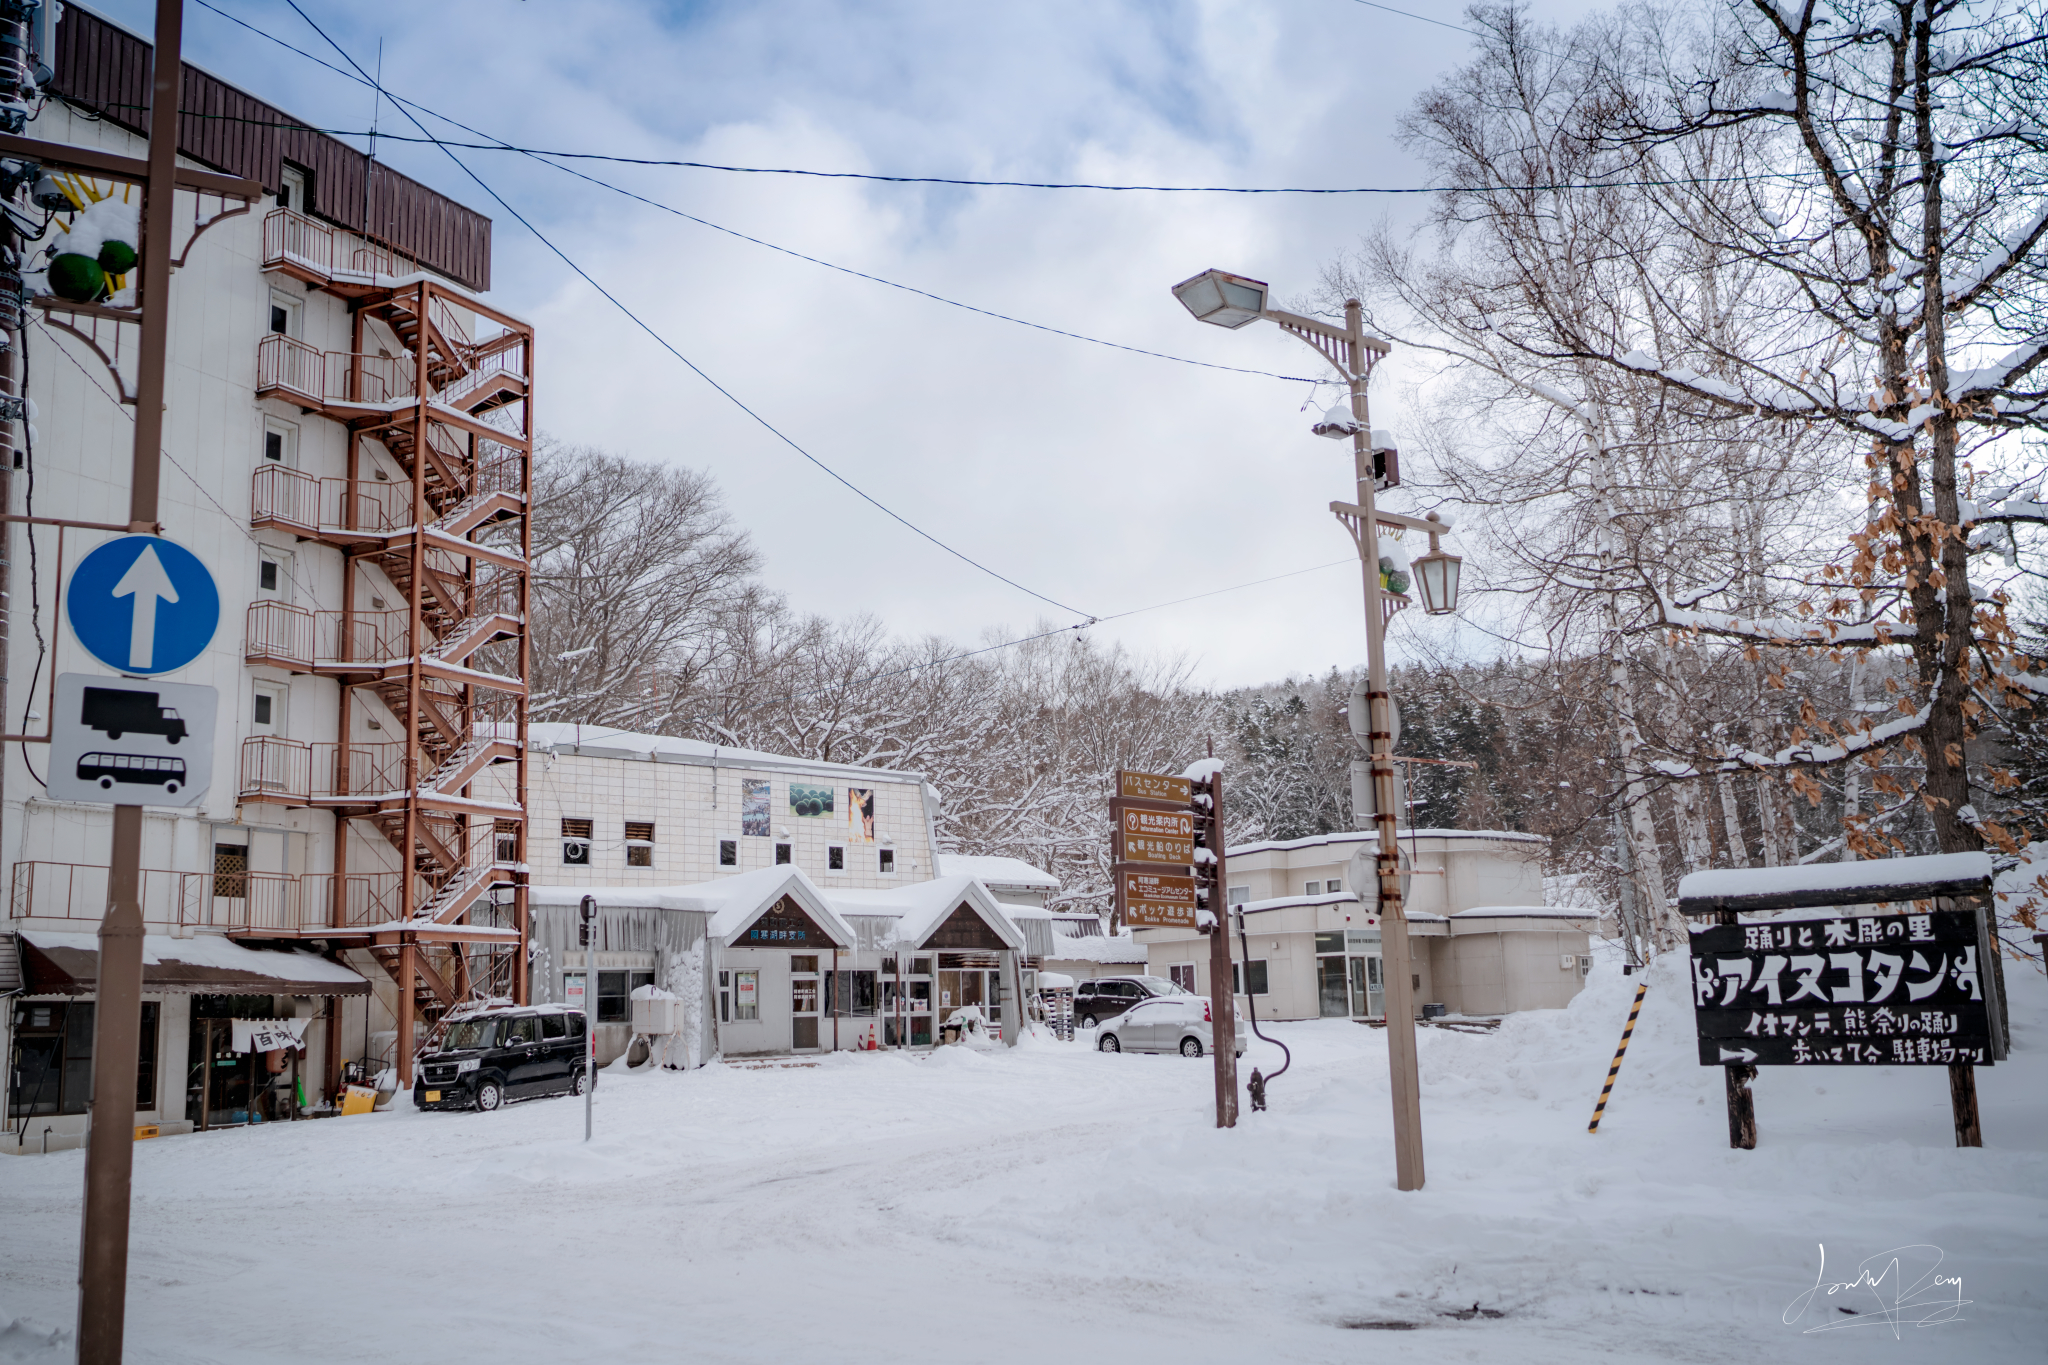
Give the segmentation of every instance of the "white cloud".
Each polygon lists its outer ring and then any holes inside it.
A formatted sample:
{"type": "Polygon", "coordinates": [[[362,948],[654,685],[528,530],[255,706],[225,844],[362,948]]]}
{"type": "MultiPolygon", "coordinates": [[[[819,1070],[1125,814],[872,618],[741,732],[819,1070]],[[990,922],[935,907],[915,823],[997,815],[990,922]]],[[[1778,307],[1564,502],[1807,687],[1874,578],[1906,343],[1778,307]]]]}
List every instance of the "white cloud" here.
{"type": "MultiPolygon", "coordinates": [[[[515,5],[458,0],[430,6],[372,3],[309,10],[367,66],[382,34],[386,85],[497,136],[530,145],[753,164],[985,177],[1244,184],[1416,184],[1421,171],[1392,135],[1412,96],[1463,54],[1457,34],[1336,0],[975,6],[953,4],[515,5]]],[[[1340,558],[1350,547],[1325,505],[1349,494],[1346,448],[1308,435],[1303,387],[1134,356],[997,322],[791,259],[635,204],[513,155],[466,153],[473,168],[681,351],[820,458],[938,537],[1056,600],[1099,616],[1340,558]]],[[[1166,292],[1174,281],[1212,264],[1255,274],[1296,295],[1379,214],[1416,215],[1420,199],[1149,195],[898,186],[587,164],[584,169],[716,222],[839,263],[1004,312],[1149,349],[1297,375],[1323,372],[1314,354],[1268,326],[1227,333],[1193,324],[1166,292]]],[[[968,639],[1062,614],[958,563],[867,507],[761,430],[627,323],[434,150],[385,141],[379,154],[496,220],[495,296],[540,324],[541,422],[559,437],[710,468],[765,552],[767,580],[805,610],[877,613],[898,631],[968,639]]],[[[1357,573],[1338,568],[1098,628],[1141,649],[1190,653],[1206,678],[1228,685],[1363,660],[1357,573]]],[[[192,59],[309,120],[361,128],[371,113],[368,93],[194,7],[186,25],[192,59]]],[[[220,3],[307,50],[333,55],[284,7],[220,3]]],[[[1400,426],[1391,383],[1379,383],[1375,425],[1400,426]]],[[[123,0],[114,15],[146,33],[147,5],[123,0]]],[[[384,131],[414,131],[386,105],[384,131]]]]}

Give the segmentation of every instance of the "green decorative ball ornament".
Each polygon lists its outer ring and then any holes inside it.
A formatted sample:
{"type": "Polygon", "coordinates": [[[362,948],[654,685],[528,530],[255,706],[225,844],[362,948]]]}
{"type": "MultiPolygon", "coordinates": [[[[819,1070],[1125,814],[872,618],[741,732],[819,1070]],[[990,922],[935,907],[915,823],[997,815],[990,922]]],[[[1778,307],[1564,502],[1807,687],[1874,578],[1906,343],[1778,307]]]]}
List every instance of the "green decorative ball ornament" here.
{"type": "Polygon", "coordinates": [[[55,256],[48,269],[49,290],[58,297],[72,302],[89,303],[104,297],[107,292],[106,273],[93,257],[77,253],[66,253],[55,256]]]}
{"type": "Polygon", "coordinates": [[[138,254],[133,246],[127,242],[109,239],[101,246],[96,262],[107,275],[123,275],[135,269],[139,260],[138,254]]]}

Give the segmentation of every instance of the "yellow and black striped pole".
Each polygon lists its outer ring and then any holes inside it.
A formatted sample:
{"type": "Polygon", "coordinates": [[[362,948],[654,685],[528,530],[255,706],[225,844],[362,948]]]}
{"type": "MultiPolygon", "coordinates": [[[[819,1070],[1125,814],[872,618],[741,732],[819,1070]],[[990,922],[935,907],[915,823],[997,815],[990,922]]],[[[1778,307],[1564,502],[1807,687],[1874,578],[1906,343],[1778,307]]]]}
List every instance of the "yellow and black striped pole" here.
{"type": "Polygon", "coordinates": [[[1641,1009],[1647,986],[1647,979],[1639,983],[1634,1002],[1606,1080],[1588,1128],[1589,1134],[1596,1134],[1631,1036],[1641,1009]]]}

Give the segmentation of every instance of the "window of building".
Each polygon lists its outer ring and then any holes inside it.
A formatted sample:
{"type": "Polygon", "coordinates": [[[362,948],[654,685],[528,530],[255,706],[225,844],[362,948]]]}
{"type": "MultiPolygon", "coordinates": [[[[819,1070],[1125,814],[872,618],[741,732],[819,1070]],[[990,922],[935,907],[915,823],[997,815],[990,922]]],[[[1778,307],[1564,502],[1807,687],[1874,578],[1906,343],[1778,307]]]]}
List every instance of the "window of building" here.
{"type": "Polygon", "coordinates": [[[876,1014],[876,990],[877,974],[873,971],[840,970],[825,974],[825,1013],[846,1016],[872,1016],[876,1014]]]}
{"type": "Polygon", "coordinates": [[[1312,880],[1305,883],[1305,895],[1313,896],[1321,894],[1322,886],[1321,882],[1312,880]]]}
{"type": "Polygon", "coordinates": [[[785,842],[778,842],[775,846],[775,864],[780,865],[789,864],[792,860],[792,848],[790,844],[785,842]]]}
{"type": "Polygon", "coordinates": [[[298,428],[292,423],[276,418],[265,418],[263,444],[263,456],[266,462],[291,467],[296,467],[298,428]]]}
{"type": "Polygon", "coordinates": [[[589,866],[591,862],[591,841],[593,833],[593,821],[586,818],[566,818],[562,818],[562,861],[564,865],[589,866]]]}
{"type": "Polygon", "coordinates": [[[843,846],[831,845],[828,849],[828,870],[841,871],[845,866],[845,850],[843,846]]]}
{"type": "Polygon", "coordinates": [[[737,866],[737,840],[719,840],[718,847],[718,865],[729,867],[737,866]]]}
{"type": "Polygon", "coordinates": [[[494,858],[498,864],[516,864],[520,861],[519,852],[519,825],[517,821],[497,820],[494,824],[494,858]]]}
{"type": "Polygon", "coordinates": [[[1169,966],[1169,976],[1173,984],[1191,993],[1196,990],[1196,976],[1195,965],[1191,964],[1174,964],[1169,966]]]}
{"type": "Polygon", "coordinates": [[[1228,894],[1228,904],[1232,906],[1240,906],[1248,903],[1249,895],[1249,887],[1242,885],[1229,887],[1228,894]]]}
{"type": "Polygon", "coordinates": [[[759,972],[755,970],[734,971],[734,990],[733,1013],[735,1020],[742,1021],[759,1020],[759,972]]]}
{"type": "Polygon", "coordinates": [[[270,297],[268,330],[272,333],[291,337],[299,336],[299,323],[302,306],[301,301],[281,291],[273,290],[270,297]]]}
{"type": "Polygon", "coordinates": [[[731,971],[721,970],[718,974],[718,1016],[721,1023],[731,1022],[731,971]]]}
{"type": "MultiPolygon", "coordinates": [[[[13,1003],[13,1045],[7,1073],[7,1116],[10,1120],[42,1115],[85,1113],[90,1101],[92,1047],[96,1005],[90,1001],[13,1003]]],[[[157,1103],[157,1058],[160,1003],[147,1000],[141,1004],[136,1105],[138,1111],[155,1110],[157,1103]]]]}
{"type": "Polygon", "coordinates": [[[884,874],[892,874],[895,870],[895,853],[893,849],[885,848],[879,850],[878,861],[878,870],[884,874]]]}
{"type": "Polygon", "coordinates": [[[212,893],[215,898],[244,899],[248,893],[249,850],[246,844],[224,844],[215,845],[212,893]]]}
{"type": "Polygon", "coordinates": [[[598,974],[598,1022],[629,1023],[631,991],[641,986],[650,986],[654,983],[652,971],[601,970],[598,974]]]}
{"type": "Polygon", "coordinates": [[[1326,895],[1343,891],[1343,883],[1341,878],[1328,879],[1324,884],[1324,891],[1326,895]]]}
{"type": "Polygon", "coordinates": [[[1245,995],[1245,981],[1248,974],[1253,995],[1264,995],[1268,993],[1267,960],[1253,960],[1247,964],[1233,963],[1233,984],[1234,994],[1245,995]]]}
{"type": "Polygon", "coordinates": [[[650,868],[654,866],[654,837],[655,827],[652,822],[626,821],[625,826],[626,862],[629,867],[650,868]]]}

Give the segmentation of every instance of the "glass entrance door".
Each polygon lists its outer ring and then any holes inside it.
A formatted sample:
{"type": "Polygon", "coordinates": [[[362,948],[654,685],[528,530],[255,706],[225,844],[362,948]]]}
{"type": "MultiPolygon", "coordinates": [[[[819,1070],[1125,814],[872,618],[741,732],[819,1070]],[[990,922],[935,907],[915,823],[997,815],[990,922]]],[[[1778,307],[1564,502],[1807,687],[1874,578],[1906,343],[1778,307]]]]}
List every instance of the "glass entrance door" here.
{"type": "Polygon", "coordinates": [[[816,1050],[819,1045],[819,1018],[821,999],[821,981],[818,971],[818,957],[814,955],[791,955],[791,1013],[793,1050],[816,1050]]]}
{"type": "Polygon", "coordinates": [[[1378,955],[1349,957],[1350,1008],[1354,1018],[1379,1018],[1384,1016],[1383,991],[1383,962],[1378,955]]]}

